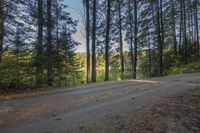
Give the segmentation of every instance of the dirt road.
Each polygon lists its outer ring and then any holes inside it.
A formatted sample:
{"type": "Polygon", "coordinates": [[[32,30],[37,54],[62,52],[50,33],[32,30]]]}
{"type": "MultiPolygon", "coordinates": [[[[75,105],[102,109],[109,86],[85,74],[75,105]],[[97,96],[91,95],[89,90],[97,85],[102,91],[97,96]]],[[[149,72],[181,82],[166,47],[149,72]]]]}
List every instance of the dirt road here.
{"type": "MultiPolygon", "coordinates": [[[[156,132],[151,128],[153,124],[152,121],[149,127],[149,115],[155,117],[156,114],[155,107],[160,106],[161,102],[170,103],[167,99],[174,97],[182,96],[190,93],[194,91],[200,90],[200,73],[195,73],[191,74],[187,74],[160,78],[156,78],[149,80],[131,80],[119,82],[110,82],[85,85],[81,87],[72,88],[69,90],[43,95],[7,100],[0,100],[0,133],[80,133],[95,133],[104,133],[117,132],[122,133],[133,132],[156,132]],[[141,121],[147,121],[145,122],[139,122],[141,121]]],[[[165,130],[169,132],[172,130],[165,130]]]]}

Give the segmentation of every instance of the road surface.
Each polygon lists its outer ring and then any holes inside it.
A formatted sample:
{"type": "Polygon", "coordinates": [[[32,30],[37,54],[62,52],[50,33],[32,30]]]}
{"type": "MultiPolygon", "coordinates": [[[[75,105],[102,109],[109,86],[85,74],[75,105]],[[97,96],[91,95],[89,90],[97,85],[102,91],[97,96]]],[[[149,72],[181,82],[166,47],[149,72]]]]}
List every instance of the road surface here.
{"type": "Polygon", "coordinates": [[[129,117],[129,113],[139,114],[152,105],[168,97],[179,95],[192,90],[200,88],[200,73],[195,73],[189,74],[159,78],[155,78],[148,80],[131,80],[119,82],[109,82],[85,85],[78,87],[72,88],[68,90],[47,94],[26,97],[22,97],[14,99],[0,100],[0,133],[68,133],[95,132],[93,131],[105,133],[111,132],[108,126],[116,125],[115,120],[122,116],[124,120],[129,117]],[[106,125],[107,119],[113,119],[110,125],[106,125]]]}

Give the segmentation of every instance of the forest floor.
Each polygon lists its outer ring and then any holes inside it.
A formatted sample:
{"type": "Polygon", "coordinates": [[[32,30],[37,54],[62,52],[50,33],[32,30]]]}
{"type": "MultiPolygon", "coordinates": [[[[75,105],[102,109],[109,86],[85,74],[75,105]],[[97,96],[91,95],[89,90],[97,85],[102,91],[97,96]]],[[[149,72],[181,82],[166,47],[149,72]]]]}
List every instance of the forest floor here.
{"type": "Polygon", "coordinates": [[[159,78],[155,78],[148,80],[131,80],[119,82],[110,82],[86,85],[73,88],[69,90],[52,93],[43,94],[41,95],[29,96],[1,99],[0,104],[0,132],[3,133],[81,133],[198,133],[200,130],[200,73],[191,73],[193,74],[188,74],[159,78]]]}

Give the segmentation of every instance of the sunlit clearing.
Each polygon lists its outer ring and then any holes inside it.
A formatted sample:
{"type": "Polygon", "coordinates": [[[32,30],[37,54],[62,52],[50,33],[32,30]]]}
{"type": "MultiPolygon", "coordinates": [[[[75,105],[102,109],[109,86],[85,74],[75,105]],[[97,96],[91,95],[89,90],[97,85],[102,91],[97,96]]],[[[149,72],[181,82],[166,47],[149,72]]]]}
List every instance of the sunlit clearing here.
{"type": "Polygon", "coordinates": [[[133,82],[146,83],[151,83],[158,84],[160,82],[156,81],[146,80],[127,80],[133,82]]]}

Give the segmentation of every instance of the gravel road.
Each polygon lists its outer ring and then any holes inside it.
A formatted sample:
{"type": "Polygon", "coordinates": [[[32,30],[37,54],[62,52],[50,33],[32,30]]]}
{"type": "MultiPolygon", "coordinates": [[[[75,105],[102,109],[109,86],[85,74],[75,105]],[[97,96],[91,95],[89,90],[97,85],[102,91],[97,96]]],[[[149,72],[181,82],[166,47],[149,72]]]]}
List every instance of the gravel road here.
{"type": "MultiPolygon", "coordinates": [[[[169,97],[178,96],[197,89],[200,88],[200,73],[191,73],[193,74],[188,74],[159,78],[155,78],[148,80],[130,80],[118,82],[109,82],[85,85],[58,92],[26,97],[27,96],[13,99],[12,98],[3,100],[0,101],[0,133],[88,133],[99,133],[104,133],[117,132],[121,133],[132,132],[139,132],[139,130],[135,129],[131,131],[130,126],[119,123],[119,119],[127,120],[131,123],[137,122],[137,120],[141,118],[135,117],[129,121],[129,118],[134,115],[137,116],[141,116],[146,111],[154,105],[160,102],[169,97]]],[[[151,128],[144,132],[153,132],[151,128]]],[[[137,128],[143,125],[139,124],[137,128]]]]}

